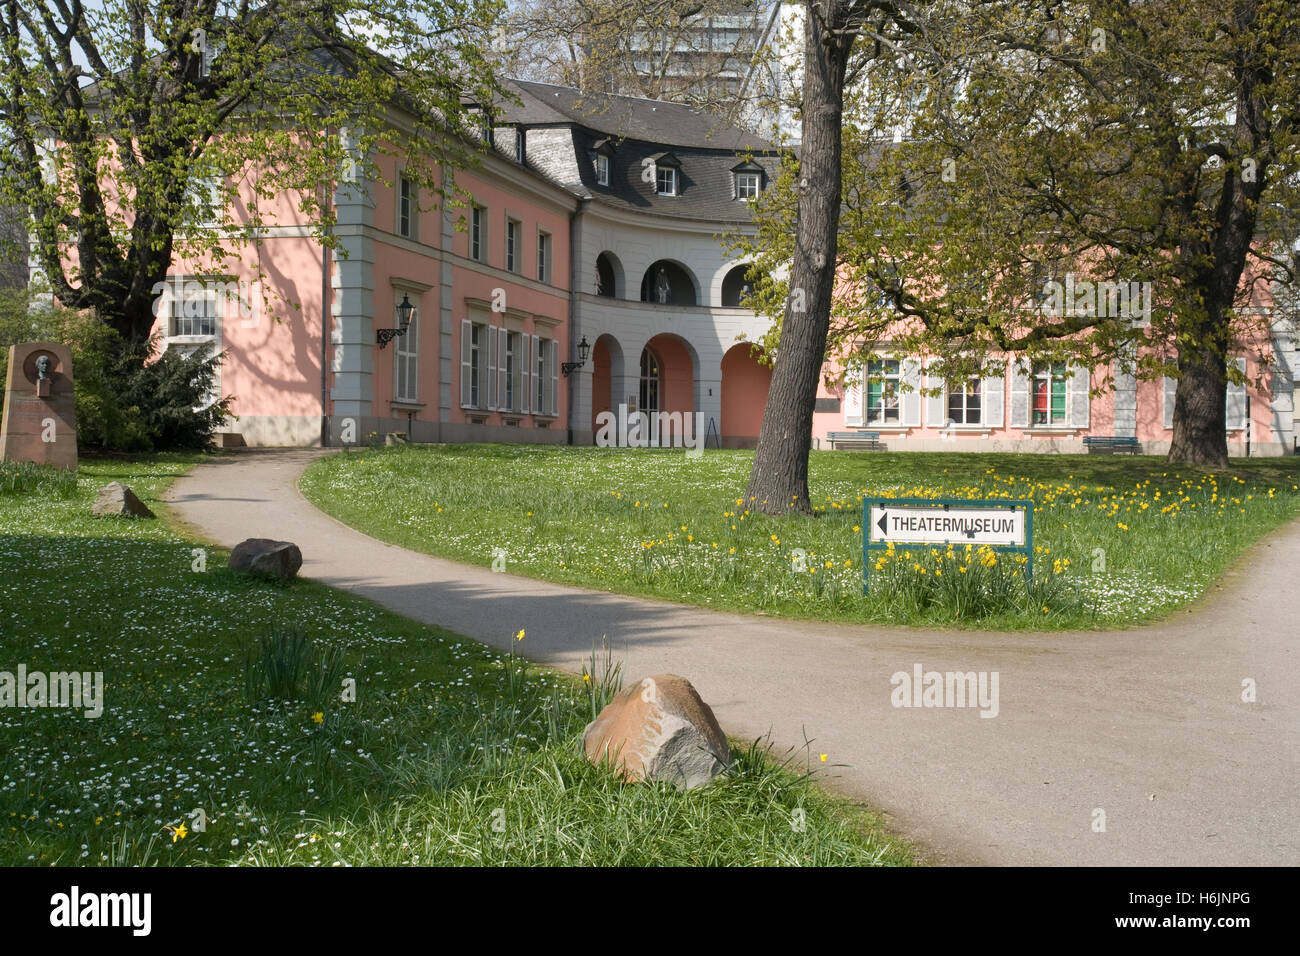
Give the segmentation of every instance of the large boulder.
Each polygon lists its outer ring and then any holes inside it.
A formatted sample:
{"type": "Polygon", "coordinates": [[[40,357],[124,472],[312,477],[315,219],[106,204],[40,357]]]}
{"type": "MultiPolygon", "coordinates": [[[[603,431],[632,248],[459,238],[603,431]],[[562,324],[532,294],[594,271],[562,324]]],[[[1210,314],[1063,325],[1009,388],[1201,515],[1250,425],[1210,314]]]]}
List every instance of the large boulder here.
{"type": "Polygon", "coordinates": [[[228,563],[229,568],[277,578],[286,583],[295,577],[303,562],[300,548],[291,542],[260,538],[250,538],[239,543],[231,552],[228,563]]]}
{"type": "Polygon", "coordinates": [[[131,517],[154,518],[155,514],[136,496],[130,488],[115,481],[99,489],[97,500],[92,508],[93,515],[100,517],[117,515],[131,517]]]}
{"type": "Polygon", "coordinates": [[[704,702],[688,680],[673,674],[658,674],[646,678],[619,693],[584,730],[583,745],[587,758],[597,764],[607,760],[626,782],[647,780],[668,782],[687,790],[708,784],[731,764],[731,753],[725,737],[710,707],[704,702]]]}

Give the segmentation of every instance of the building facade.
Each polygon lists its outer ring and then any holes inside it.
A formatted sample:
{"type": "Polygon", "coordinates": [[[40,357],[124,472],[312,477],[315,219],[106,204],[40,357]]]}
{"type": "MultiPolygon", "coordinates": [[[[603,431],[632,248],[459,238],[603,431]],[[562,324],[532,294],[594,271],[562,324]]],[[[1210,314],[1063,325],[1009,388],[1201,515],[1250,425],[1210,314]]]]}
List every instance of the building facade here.
{"type": "MultiPolygon", "coordinates": [[[[340,182],[336,195],[338,248],[325,250],[286,200],[255,239],[246,239],[222,279],[236,285],[262,276],[268,309],[230,307],[230,296],[195,303],[184,282],[212,273],[201,264],[179,262],[158,309],[165,347],[214,346],[226,352],[219,392],[234,397],[228,444],[269,445],[355,444],[396,431],[418,442],[510,441],[591,444],[603,413],[658,412],[697,416],[708,447],[751,447],[757,440],[771,375],[753,348],[769,321],[742,306],[750,264],[731,255],[725,237],[752,233],[750,201],[770,187],[779,167],[779,151],[762,138],[684,105],[618,96],[586,96],[562,87],[516,81],[517,101],[495,111],[490,149],[476,168],[455,175],[472,200],[463,208],[429,209],[392,161],[381,167],[384,181],[340,182]]],[[[1001,372],[951,389],[931,380],[920,358],[892,354],[884,342],[846,388],[820,387],[813,436],[825,448],[839,432],[869,431],[889,450],[1080,451],[1087,436],[1136,437],[1147,454],[1167,451],[1172,433],[1173,385],[1063,367],[1026,367],[1008,355],[1001,372]]],[[[1271,340],[1239,353],[1249,383],[1228,389],[1229,453],[1290,454],[1295,444],[1293,381],[1297,358],[1294,331],[1278,317],[1271,340]]]]}

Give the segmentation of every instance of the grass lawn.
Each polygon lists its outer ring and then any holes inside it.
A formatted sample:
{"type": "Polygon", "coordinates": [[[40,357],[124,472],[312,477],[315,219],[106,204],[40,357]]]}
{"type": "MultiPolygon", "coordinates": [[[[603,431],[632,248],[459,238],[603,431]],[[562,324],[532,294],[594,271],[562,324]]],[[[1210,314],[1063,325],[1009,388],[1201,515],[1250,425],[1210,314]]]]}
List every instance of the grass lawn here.
{"type": "Polygon", "coordinates": [[[810,467],[815,517],[770,518],[751,512],[743,498],[753,452],[711,451],[692,459],[679,450],[559,448],[520,445],[395,447],[335,454],[311,465],[300,485],[307,497],[333,516],[380,539],[420,551],[479,565],[503,564],[510,573],[745,612],[847,621],[1009,629],[1115,628],[1157,619],[1196,600],[1248,545],[1300,513],[1300,458],[1235,460],[1231,471],[1219,474],[1172,468],[1154,457],[921,453],[813,452],[810,467]],[[873,559],[871,595],[862,595],[861,500],[862,496],[1024,498],[1034,501],[1035,574],[1031,585],[1012,557],[919,547],[873,559]]]}
{"type": "Polygon", "coordinates": [[[160,457],[137,463],[84,461],[76,481],[42,470],[0,466],[0,670],[103,672],[103,715],[91,719],[74,710],[0,708],[0,865],[199,864],[909,864],[912,851],[884,833],[876,817],[814,787],[802,752],[777,765],[758,747],[739,747],[734,773],[708,788],[683,794],[665,786],[625,786],[581,757],[576,744],[583,727],[613,688],[601,668],[591,684],[533,667],[451,634],[392,615],[369,602],[303,580],[287,587],[227,572],[224,551],[202,549],[169,522],[89,517],[96,489],[114,479],[127,483],[161,516],[160,492],[195,459],[160,457]],[[291,696],[269,696],[264,673],[246,666],[245,647],[271,634],[296,628],[314,640],[305,675],[291,696]],[[356,680],[356,702],[338,699],[343,677],[356,680]]]}

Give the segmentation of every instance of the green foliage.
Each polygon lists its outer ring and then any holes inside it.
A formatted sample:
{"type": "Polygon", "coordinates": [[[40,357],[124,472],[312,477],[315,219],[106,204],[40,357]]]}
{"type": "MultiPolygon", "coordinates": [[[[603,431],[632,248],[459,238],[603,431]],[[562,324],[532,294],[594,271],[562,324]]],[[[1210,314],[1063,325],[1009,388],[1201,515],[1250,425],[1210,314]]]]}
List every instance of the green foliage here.
{"type": "Polygon", "coordinates": [[[187,4],[106,0],[87,10],[48,0],[32,0],[0,16],[0,99],[5,105],[0,152],[25,159],[0,179],[0,200],[31,211],[33,254],[64,304],[91,309],[129,339],[143,339],[152,323],[152,290],[178,257],[217,266],[240,259],[261,271],[260,247],[228,229],[225,211],[239,207],[240,226],[276,225],[280,201],[288,200],[325,245],[334,245],[332,186],[353,178],[384,181],[378,160],[393,156],[417,186],[422,209],[458,195],[453,177],[443,170],[471,168],[476,163],[479,120],[468,104],[496,104],[505,93],[488,55],[502,0],[336,0],[328,4],[253,4],[232,0],[187,4]],[[77,63],[75,80],[64,74],[68,63],[77,63]],[[406,114],[394,131],[394,108],[406,114]]]}
{"type": "Polygon", "coordinates": [[[246,645],[244,653],[245,692],[249,703],[255,703],[267,699],[282,701],[303,701],[318,707],[339,694],[344,670],[343,654],[339,648],[319,646],[308,632],[296,626],[279,626],[246,645]]]}
{"type": "MultiPolygon", "coordinates": [[[[1103,0],[1043,4],[1037,0],[936,0],[910,8],[912,26],[881,43],[862,42],[851,70],[843,124],[843,198],[838,254],[839,282],[827,351],[859,370],[865,349],[927,357],[932,378],[956,381],[980,372],[983,362],[1009,353],[1109,370],[1114,361],[1145,379],[1178,374],[1190,357],[1236,355],[1254,335],[1266,342],[1268,316],[1247,308],[1265,302],[1271,280],[1296,282],[1295,263],[1286,251],[1300,234],[1300,8],[1290,2],[1115,3],[1103,0]],[[1067,273],[1085,281],[1151,283],[1149,324],[1081,299],[1058,310],[1038,307],[1046,279],[1063,283],[1067,273]]],[[[759,205],[757,238],[737,240],[737,250],[773,274],[790,258],[798,177],[784,175],[759,205]]],[[[778,323],[784,288],[761,304],[778,323]]]]}
{"type": "Polygon", "coordinates": [[[215,431],[230,418],[230,397],[210,400],[221,359],[204,346],[188,353],[170,350],[159,352],[157,337],[133,346],[91,312],[38,303],[35,290],[0,290],[0,366],[7,374],[8,346],[24,341],[49,341],[68,345],[72,354],[79,448],[103,451],[191,450],[211,447],[215,431]]]}
{"type": "Polygon", "coordinates": [[[68,470],[20,461],[0,462],[0,496],[14,496],[25,495],[63,499],[71,498],[76,492],[77,486],[76,475],[68,470]]]}

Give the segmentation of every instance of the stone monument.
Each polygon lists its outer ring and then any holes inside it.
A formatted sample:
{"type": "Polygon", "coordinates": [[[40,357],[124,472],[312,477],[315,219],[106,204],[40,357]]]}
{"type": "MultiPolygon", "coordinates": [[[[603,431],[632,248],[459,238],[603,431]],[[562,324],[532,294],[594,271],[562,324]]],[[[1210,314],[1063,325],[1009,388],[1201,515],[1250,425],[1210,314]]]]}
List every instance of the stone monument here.
{"type": "Polygon", "coordinates": [[[55,343],[21,343],[10,347],[3,416],[0,426],[0,461],[26,461],[74,470],[78,465],[75,402],[71,352],[67,346],[55,343]]]}

